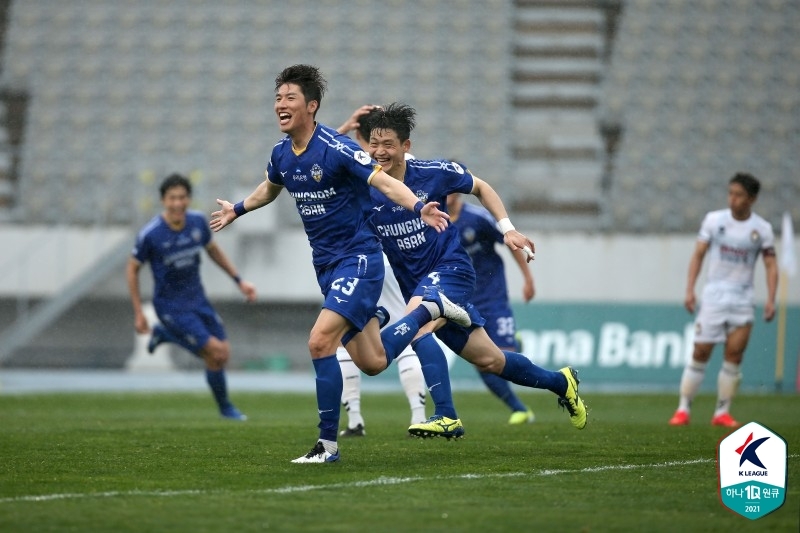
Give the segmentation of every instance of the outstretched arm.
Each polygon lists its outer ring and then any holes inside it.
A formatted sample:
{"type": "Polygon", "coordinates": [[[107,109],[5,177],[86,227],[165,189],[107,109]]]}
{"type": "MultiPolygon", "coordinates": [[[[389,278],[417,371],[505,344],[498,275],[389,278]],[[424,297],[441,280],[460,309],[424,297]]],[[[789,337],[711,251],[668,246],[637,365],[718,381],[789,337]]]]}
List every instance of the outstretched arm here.
{"type": "Polygon", "coordinates": [[[487,183],[479,178],[473,176],[473,188],[471,193],[478,198],[481,203],[494,217],[498,222],[500,229],[504,235],[504,242],[512,251],[523,250],[527,256],[527,263],[534,259],[535,248],[533,242],[523,234],[517,231],[509,220],[507,212],[501,199],[495,190],[487,183]]]}
{"type": "Polygon", "coordinates": [[[235,267],[228,257],[216,243],[212,240],[206,247],[209,257],[224,271],[232,278],[248,302],[253,302],[256,298],[256,289],[253,284],[240,278],[235,267]]]}
{"type": "Polygon", "coordinates": [[[370,185],[375,187],[388,197],[389,199],[411,211],[416,211],[426,224],[434,228],[439,232],[443,231],[447,228],[450,218],[448,214],[438,209],[439,202],[430,202],[423,204],[409,188],[402,182],[390,176],[381,170],[374,174],[370,180],[370,185]]]}
{"type": "Polygon", "coordinates": [[[232,204],[226,200],[217,199],[216,202],[221,206],[220,210],[211,213],[210,227],[216,233],[231,223],[239,216],[245,213],[262,207],[270,203],[280,194],[282,187],[271,182],[266,178],[251,194],[242,201],[236,204],[232,204]]]}

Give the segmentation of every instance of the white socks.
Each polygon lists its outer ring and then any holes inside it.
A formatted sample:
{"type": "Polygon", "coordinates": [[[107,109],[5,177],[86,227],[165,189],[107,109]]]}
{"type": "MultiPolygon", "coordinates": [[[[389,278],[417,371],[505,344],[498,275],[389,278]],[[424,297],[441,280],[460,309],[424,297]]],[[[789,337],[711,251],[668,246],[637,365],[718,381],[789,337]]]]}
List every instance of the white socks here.
{"type": "MultiPolygon", "coordinates": [[[[715,417],[729,412],[731,402],[737,391],[741,380],[740,365],[723,361],[717,380],[717,390],[718,394],[716,408],[713,416],[715,417]]],[[[690,412],[691,403],[704,379],[707,363],[692,361],[684,368],[680,386],[680,400],[678,410],[690,412]]]]}
{"type": "Polygon", "coordinates": [[[346,360],[337,352],[343,380],[343,388],[341,401],[347,413],[348,419],[347,427],[351,429],[356,428],[359,424],[363,426],[364,421],[360,411],[360,396],[361,372],[345,351],[346,360]]]}
{"type": "Polygon", "coordinates": [[[691,360],[685,367],[682,376],[680,386],[680,399],[678,409],[681,411],[690,412],[691,404],[704,378],[707,363],[691,360]]]}
{"type": "MultiPolygon", "coordinates": [[[[421,365],[417,356],[409,345],[395,360],[397,365],[400,381],[408,400],[411,413],[411,424],[423,423],[426,419],[425,406],[427,394],[427,387],[421,369],[421,365]]],[[[366,426],[360,410],[361,372],[345,350],[341,347],[337,354],[343,380],[343,387],[341,401],[347,413],[348,419],[347,428],[354,429],[359,425],[366,426]]]]}
{"type": "Polygon", "coordinates": [[[715,417],[729,412],[731,402],[738,389],[738,386],[741,380],[740,365],[724,361],[718,375],[718,384],[717,382],[718,394],[716,408],[714,415],[715,417]]]}
{"type": "Polygon", "coordinates": [[[425,404],[427,392],[426,384],[421,369],[421,365],[417,356],[409,347],[396,359],[400,381],[408,399],[411,412],[411,424],[416,424],[424,422],[427,418],[425,415],[425,404]]]}

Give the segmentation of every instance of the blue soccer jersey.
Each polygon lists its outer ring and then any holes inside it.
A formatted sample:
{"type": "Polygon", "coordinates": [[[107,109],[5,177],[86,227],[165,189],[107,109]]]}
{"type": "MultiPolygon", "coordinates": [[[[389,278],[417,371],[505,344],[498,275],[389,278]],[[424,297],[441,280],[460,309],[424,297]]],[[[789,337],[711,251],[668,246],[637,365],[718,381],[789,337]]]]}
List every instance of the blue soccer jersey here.
{"type": "Polygon", "coordinates": [[[201,253],[210,242],[212,237],[208,222],[202,213],[190,210],[186,212],[185,226],[179,230],[172,229],[160,215],[153,218],[139,232],[132,254],[135,259],[141,263],[150,263],[154,281],[154,291],[153,302],[156,309],[167,307],[187,308],[207,302],[200,278],[201,253]]]}
{"type": "MultiPolygon", "coordinates": [[[[425,224],[418,214],[394,203],[378,190],[372,188],[373,222],[383,245],[384,252],[388,257],[404,296],[408,300],[417,286],[427,275],[445,266],[472,272],[472,266],[469,257],[461,245],[459,233],[451,227],[439,234],[436,229],[425,224]]],[[[422,202],[439,201],[439,209],[445,211],[447,195],[454,192],[471,193],[474,184],[472,174],[456,163],[442,160],[414,160],[406,160],[405,184],[422,202]]]]}
{"type": "Polygon", "coordinates": [[[503,260],[495,248],[496,243],[504,244],[503,235],[500,231],[494,218],[489,211],[480,206],[464,203],[459,217],[453,224],[460,234],[461,243],[471,258],[479,282],[473,295],[472,302],[484,317],[494,307],[507,308],[506,304],[508,292],[503,260]]]}
{"type": "Polygon", "coordinates": [[[504,244],[503,236],[490,212],[481,206],[463,203],[461,212],[458,218],[453,224],[460,234],[462,244],[472,260],[476,273],[477,283],[471,302],[478,310],[481,316],[486,320],[485,329],[494,343],[501,347],[512,347],[516,346],[514,317],[508,298],[508,290],[503,261],[496,249],[496,243],[504,244]]]}
{"type": "Polygon", "coordinates": [[[351,139],[322,124],[318,124],[305,150],[296,154],[288,136],[275,145],[265,174],[270,182],[284,187],[294,199],[312,249],[313,262],[318,271],[353,253],[371,253],[380,251],[380,244],[369,221],[371,211],[369,179],[381,168],[351,139]]]}

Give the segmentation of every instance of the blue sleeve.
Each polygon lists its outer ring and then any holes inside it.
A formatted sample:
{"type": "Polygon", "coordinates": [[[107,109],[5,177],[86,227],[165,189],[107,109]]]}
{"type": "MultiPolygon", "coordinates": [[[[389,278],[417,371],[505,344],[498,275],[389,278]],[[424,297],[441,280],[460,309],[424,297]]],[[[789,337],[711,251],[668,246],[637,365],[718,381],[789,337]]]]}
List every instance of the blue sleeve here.
{"type": "Polygon", "coordinates": [[[265,172],[266,178],[271,182],[277,185],[284,186],[283,178],[277,170],[274,161],[276,157],[275,150],[273,152],[268,163],[267,168],[265,172]]]}
{"type": "Polygon", "coordinates": [[[490,236],[494,238],[495,242],[501,244],[505,244],[504,237],[503,233],[499,229],[496,222],[493,220],[487,220],[487,230],[490,236]]]}
{"type": "Polygon", "coordinates": [[[136,242],[132,251],[132,256],[140,263],[145,263],[149,260],[150,256],[150,250],[149,241],[142,232],[137,237],[136,242]]]}
{"type": "Polygon", "coordinates": [[[340,169],[345,173],[356,176],[366,182],[370,179],[372,175],[380,169],[380,165],[376,162],[351,139],[345,135],[340,135],[336,138],[342,137],[342,145],[344,145],[341,149],[327,150],[328,157],[327,162],[333,166],[340,169]]]}
{"type": "Polygon", "coordinates": [[[465,194],[471,194],[474,187],[474,182],[472,173],[467,168],[463,167],[457,162],[451,162],[446,168],[447,171],[457,176],[457,180],[454,184],[455,188],[450,192],[459,192],[465,194]]]}
{"type": "Polygon", "coordinates": [[[212,241],[213,235],[210,228],[209,223],[202,214],[199,218],[200,220],[200,224],[198,224],[201,229],[202,233],[202,241],[204,248],[212,241]]]}

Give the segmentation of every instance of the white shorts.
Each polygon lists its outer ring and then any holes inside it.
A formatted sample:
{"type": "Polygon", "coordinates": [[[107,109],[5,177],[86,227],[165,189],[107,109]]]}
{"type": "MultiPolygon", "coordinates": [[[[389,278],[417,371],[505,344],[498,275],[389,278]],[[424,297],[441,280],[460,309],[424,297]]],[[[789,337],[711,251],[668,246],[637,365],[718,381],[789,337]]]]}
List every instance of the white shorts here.
{"type": "Polygon", "coordinates": [[[741,306],[704,304],[700,306],[695,322],[695,336],[694,341],[700,343],[721,343],[726,341],[728,335],[737,328],[754,323],[754,307],[750,305],[741,306]]]}

